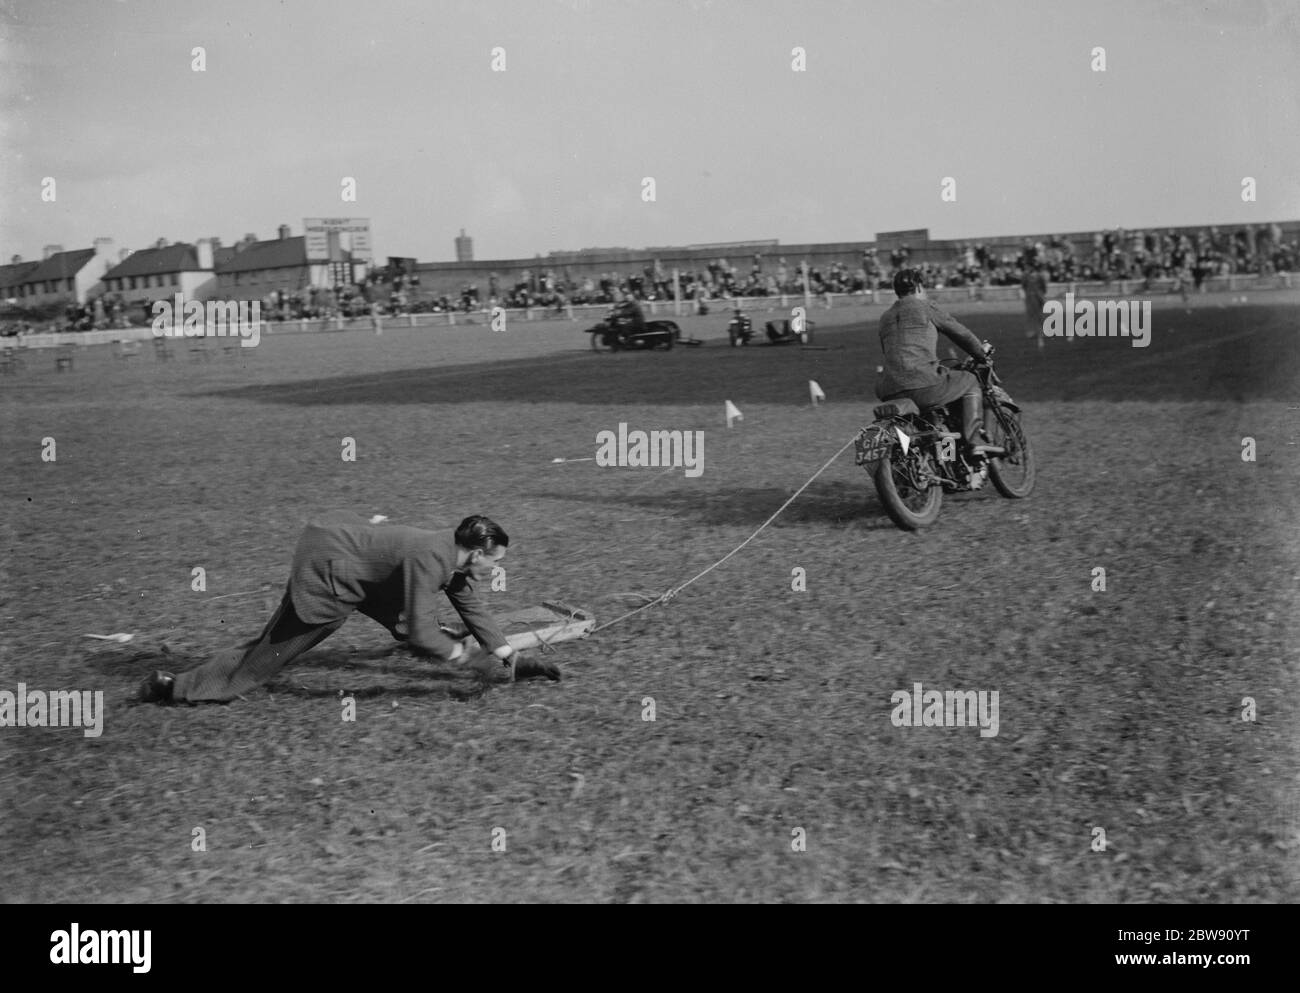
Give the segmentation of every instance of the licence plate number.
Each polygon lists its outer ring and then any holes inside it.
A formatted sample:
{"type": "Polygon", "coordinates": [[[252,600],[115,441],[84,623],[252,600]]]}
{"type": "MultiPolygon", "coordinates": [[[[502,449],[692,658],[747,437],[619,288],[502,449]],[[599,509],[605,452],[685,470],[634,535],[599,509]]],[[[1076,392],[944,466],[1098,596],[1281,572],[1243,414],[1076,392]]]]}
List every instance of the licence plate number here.
{"type": "Polygon", "coordinates": [[[884,458],[894,443],[893,437],[884,429],[874,427],[868,429],[866,433],[859,438],[857,463],[877,462],[884,458]]]}

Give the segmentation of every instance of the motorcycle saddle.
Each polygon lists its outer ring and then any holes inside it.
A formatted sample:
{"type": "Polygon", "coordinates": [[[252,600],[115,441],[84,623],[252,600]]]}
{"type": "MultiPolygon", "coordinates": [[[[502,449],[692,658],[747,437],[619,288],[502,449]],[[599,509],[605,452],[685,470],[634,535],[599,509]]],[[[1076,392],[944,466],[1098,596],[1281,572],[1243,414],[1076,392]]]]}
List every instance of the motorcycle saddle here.
{"type": "Polygon", "coordinates": [[[902,397],[882,403],[874,408],[873,414],[876,418],[905,417],[919,414],[919,410],[915,402],[908,398],[902,397]]]}

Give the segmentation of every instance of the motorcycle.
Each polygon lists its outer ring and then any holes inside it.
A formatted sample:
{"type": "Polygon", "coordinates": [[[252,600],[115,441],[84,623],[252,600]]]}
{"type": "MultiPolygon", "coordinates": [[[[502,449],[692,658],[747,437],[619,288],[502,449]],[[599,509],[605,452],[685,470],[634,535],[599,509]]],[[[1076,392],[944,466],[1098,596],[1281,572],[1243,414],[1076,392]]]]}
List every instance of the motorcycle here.
{"type": "Polygon", "coordinates": [[[676,343],[697,345],[696,341],[682,339],[680,327],[674,322],[667,320],[644,321],[644,331],[634,330],[628,317],[616,308],[609,313],[600,323],[586,330],[591,336],[591,346],[594,351],[645,349],[660,347],[670,351],[676,343]]]}
{"type": "Polygon", "coordinates": [[[738,308],[734,312],[734,316],[728,326],[728,334],[730,345],[734,347],[747,345],[753,336],[753,321],[738,308]]]}
{"type": "MultiPolygon", "coordinates": [[[[806,345],[811,341],[815,322],[806,320],[800,332],[793,331],[789,318],[781,321],[767,321],[765,325],[767,345],[783,345],[796,343],[806,345]]],[[[736,309],[733,318],[727,327],[730,344],[734,347],[747,345],[754,336],[753,322],[742,310],[736,309]]]]}
{"type": "Polygon", "coordinates": [[[1036,471],[1033,450],[1021,426],[1020,407],[1003,387],[992,363],[993,348],[986,342],[986,361],[969,360],[948,366],[973,373],[980,382],[984,408],[984,430],[991,447],[986,458],[974,458],[965,452],[960,430],[953,430],[950,413],[944,406],[921,411],[911,399],[901,398],[882,403],[873,409],[874,422],[861,430],[855,442],[856,460],[872,477],[874,487],[891,520],[901,529],[910,531],[931,525],[938,519],[944,491],[962,492],[980,489],[989,478],[1002,496],[1013,499],[1027,498],[1035,487],[1036,471]]]}

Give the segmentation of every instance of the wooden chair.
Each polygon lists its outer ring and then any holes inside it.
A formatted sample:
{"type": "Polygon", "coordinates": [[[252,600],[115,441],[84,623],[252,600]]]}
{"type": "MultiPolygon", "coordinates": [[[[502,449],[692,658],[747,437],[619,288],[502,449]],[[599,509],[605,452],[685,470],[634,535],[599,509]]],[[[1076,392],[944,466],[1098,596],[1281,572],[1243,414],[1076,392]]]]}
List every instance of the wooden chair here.
{"type": "Polygon", "coordinates": [[[56,371],[73,370],[74,366],[75,352],[76,346],[69,344],[57,346],[55,357],[55,365],[56,371]]]}

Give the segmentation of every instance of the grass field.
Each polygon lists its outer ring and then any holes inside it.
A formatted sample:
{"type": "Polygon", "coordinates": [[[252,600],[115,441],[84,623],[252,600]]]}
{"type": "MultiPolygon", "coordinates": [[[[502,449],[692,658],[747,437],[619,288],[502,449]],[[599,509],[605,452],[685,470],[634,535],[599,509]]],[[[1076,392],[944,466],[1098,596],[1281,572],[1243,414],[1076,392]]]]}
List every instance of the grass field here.
{"type": "Polygon", "coordinates": [[[338,507],[428,527],[450,527],[471,511],[492,515],[512,534],[502,609],[558,597],[592,609],[603,623],[698,573],[740,544],[871,417],[878,307],[816,312],[818,350],[725,347],[726,314],[681,320],[706,346],[643,354],[592,354],[578,323],[515,323],[502,335],[481,327],[263,335],[260,346],[202,361],[115,360],[97,348],[56,374],[52,353],[0,382],[4,514],[0,529],[0,688],[104,690],[103,735],[67,728],[0,728],[0,893],[7,902],[486,901],[1252,902],[1300,899],[1298,718],[1300,306],[1280,293],[1268,303],[1156,302],[1150,348],[1121,339],[1025,341],[1019,312],[985,304],[952,310],[991,341],[1039,458],[1038,490],[1024,502],[984,492],[947,499],[937,526],[917,535],[895,530],[848,451],[743,551],[666,603],[559,650],[565,681],[484,685],[394,651],[385,631],[360,616],[257,694],[229,705],[162,709],[128,702],[150,668],[180,669],[257,632],[282,589],[291,552],[305,518],[338,507]],[[704,431],[704,474],[551,461],[594,456],[597,432],[632,428],[704,431]],[[1000,731],[892,725],[892,693],[928,688],[999,691],[1000,731]],[[729,398],[745,418],[728,431],[722,405],[729,398]],[[829,402],[810,407],[808,379],[822,385],[829,402]],[[84,634],[134,632],[120,647],[84,634]],[[42,438],[55,438],[58,461],[41,461],[42,438]],[[342,438],[356,439],[356,462],[340,459],[342,438]],[[206,591],[191,590],[193,567],[206,569],[206,591]],[[1242,461],[1243,437],[1255,438],[1256,461],[1242,461]],[[343,695],[356,701],[356,721],[343,721],[343,695]],[[1256,701],[1257,720],[1242,720],[1243,697],[1256,701]]]}

